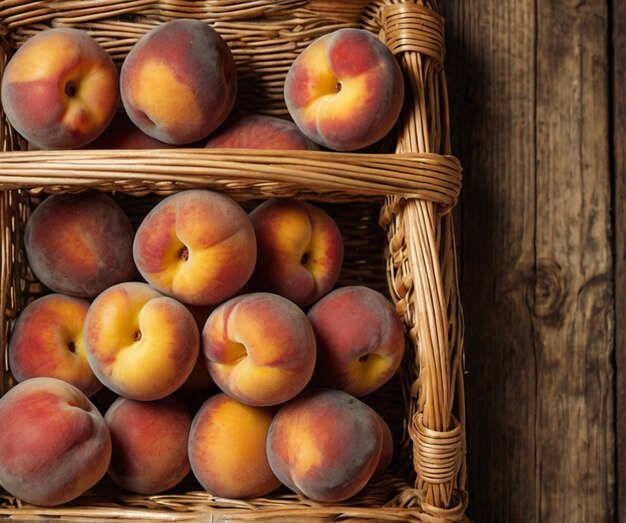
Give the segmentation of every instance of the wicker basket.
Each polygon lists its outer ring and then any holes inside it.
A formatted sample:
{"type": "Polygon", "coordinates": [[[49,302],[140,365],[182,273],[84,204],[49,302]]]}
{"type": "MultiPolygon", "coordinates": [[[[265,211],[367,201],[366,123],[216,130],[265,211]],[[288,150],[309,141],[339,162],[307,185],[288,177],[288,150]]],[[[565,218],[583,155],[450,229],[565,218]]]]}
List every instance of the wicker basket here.
{"type": "Polygon", "coordinates": [[[443,65],[444,45],[443,21],[432,1],[372,0],[88,0],[44,1],[0,0],[0,74],[13,51],[32,35],[47,28],[65,26],[84,28],[97,39],[119,66],[132,45],[144,32],[171,18],[196,18],[211,24],[228,42],[237,61],[239,87],[237,108],[286,117],[282,91],[283,79],[292,61],[316,36],[343,27],[362,27],[377,34],[397,56],[406,78],[407,92],[403,113],[394,134],[374,152],[354,153],[187,149],[107,151],[21,151],[21,140],[3,117],[0,127],[0,139],[5,152],[0,155],[1,286],[3,364],[0,376],[0,395],[13,384],[7,365],[6,347],[15,318],[29,301],[46,291],[29,270],[23,250],[23,229],[28,216],[45,194],[93,189],[112,194],[134,219],[140,219],[150,205],[167,194],[186,188],[208,188],[225,192],[249,208],[270,196],[295,197],[318,203],[336,217],[345,239],[346,257],[339,285],[359,283],[383,291],[393,300],[406,328],[408,350],[398,377],[368,399],[391,424],[397,451],[390,471],[373,480],[357,497],[339,505],[319,504],[282,490],[264,499],[240,500],[219,499],[205,492],[191,481],[166,494],[147,497],[125,493],[104,481],[74,502],[55,508],[32,507],[0,491],[0,515],[31,519],[61,517],[90,521],[118,519],[142,520],[265,521],[463,521],[466,509],[464,407],[462,359],[463,322],[458,293],[456,258],[451,210],[460,196],[461,165],[450,153],[447,95],[443,65]]]}

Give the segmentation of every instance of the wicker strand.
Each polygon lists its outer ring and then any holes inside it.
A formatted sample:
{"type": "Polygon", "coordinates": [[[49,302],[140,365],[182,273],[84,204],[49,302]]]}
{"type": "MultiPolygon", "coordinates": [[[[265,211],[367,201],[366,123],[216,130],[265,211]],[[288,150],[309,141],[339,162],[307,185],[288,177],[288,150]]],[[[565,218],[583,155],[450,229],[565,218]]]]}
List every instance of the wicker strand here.
{"type": "Polygon", "coordinates": [[[82,188],[107,183],[115,184],[119,189],[133,190],[133,180],[139,182],[143,189],[152,182],[160,192],[170,192],[181,188],[204,185],[227,186],[233,194],[238,193],[240,198],[249,197],[258,190],[288,196],[305,190],[325,195],[328,200],[354,199],[354,192],[366,197],[394,194],[419,198],[437,203],[440,212],[445,213],[456,204],[461,188],[460,165],[456,159],[432,154],[378,155],[374,159],[369,155],[295,151],[255,151],[194,149],[168,150],[119,151],[114,158],[107,152],[86,150],[76,151],[70,160],[60,151],[6,153],[0,157],[0,183],[6,188],[66,185],[73,180],[82,180],[82,188]],[[165,175],[168,182],[162,183],[165,175]]]}
{"type": "Polygon", "coordinates": [[[402,53],[411,52],[418,53],[430,57],[441,69],[443,65],[445,54],[444,23],[443,18],[433,10],[417,4],[405,3],[392,5],[381,11],[383,19],[381,23],[384,33],[381,37],[393,53],[398,55],[402,53]]]}
{"type": "Polygon", "coordinates": [[[462,460],[464,446],[463,429],[457,419],[452,416],[453,428],[448,431],[434,431],[427,428],[423,422],[423,414],[418,414],[414,419],[414,429],[416,436],[416,444],[413,451],[417,454],[416,462],[420,467],[419,472],[424,480],[430,483],[450,484],[454,480],[460,469],[462,460]]]}
{"type": "MultiPolygon", "coordinates": [[[[2,242],[2,250],[0,262],[0,283],[4,289],[12,289],[12,280],[11,282],[13,257],[11,252],[12,238],[11,224],[6,222],[6,220],[2,220],[1,224],[2,242]]],[[[3,348],[3,353],[2,369],[8,369],[8,352],[6,348],[8,345],[8,326],[6,322],[2,322],[1,329],[3,348]]],[[[10,193],[5,192],[0,195],[0,217],[6,216],[10,215],[8,207],[10,204],[10,193]]],[[[10,379],[7,373],[3,372],[0,382],[0,395],[3,395],[8,389],[10,385],[10,379]]],[[[0,296],[0,306],[2,311],[9,309],[11,297],[3,292],[0,296]]]]}
{"type": "Polygon", "coordinates": [[[129,13],[142,16],[151,15],[158,19],[165,20],[178,17],[195,18],[210,22],[225,20],[249,19],[271,17],[273,13],[279,13],[303,3],[302,0],[249,0],[245,1],[225,0],[217,0],[202,2],[179,0],[113,0],[49,1],[5,1],[0,2],[0,11],[5,24],[9,29],[22,25],[31,25],[59,18],[77,23],[123,15],[129,13]]]}
{"type": "MultiPolygon", "coordinates": [[[[452,412],[459,359],[461,339],[453,334],[458,331],[454,324],[461,320],[459,303],[449,304],[458,297],[449,291],[456,280],[447,279],[448,289],[442,282],[451,267],[456,270],[450,249],[442,249],[442,237],[435,232],[442,229],[441,217],[431,203],[423,200],[400,201],[390,197],[385,204],[389,208],[381,214],[381,222],[390,230],[390,247],[401,246],[400,250],[391,256],[394,261],[391,268],[397,275],[392,281],[401,283],[395,297],[402,302],[412,338],[418,349],[416,355],[419,372],[411,390],[419,400],[410,430],[414,446],[414,459],[417,477],[416,486],[426,492],[426,505],[454,510],[458,477],[464,461],[464,443],[424,452],[423,435],[416,427],[427,427],[431,436],[436,433],[447,434],[456,422],[452,412]],[[408,293],[404,286],[407,273],[414,275],[416,283],[408,293]],[[433,461],[434,453],[449,456],[453,466],[447,460],[433,461]],[[450,318],[449,309],[456,315],[450,318]]],[[[391,2],[378,15],[385,25],[380,35],[393,41],[388,45],[397,53],[409,84],[411,105],[401,122],[397,151],[449,151],[447,119],[442,121],[439,106],[445,95],[443,71],[443,20],[435,11],[425,5],[391,2]],[[405,22],[405,15],[413,19],[413,23],[405,22]],[[427,42],[416,46],[409,42],[427,42]]],[[[430,443],[436,447],[447,438],[432,438],[430,443]]],[[[464,442],[464,432],[460,430],[458,440],[464,442]]],[[[459,504],[457,510],[465,510],[459,504]]]]}

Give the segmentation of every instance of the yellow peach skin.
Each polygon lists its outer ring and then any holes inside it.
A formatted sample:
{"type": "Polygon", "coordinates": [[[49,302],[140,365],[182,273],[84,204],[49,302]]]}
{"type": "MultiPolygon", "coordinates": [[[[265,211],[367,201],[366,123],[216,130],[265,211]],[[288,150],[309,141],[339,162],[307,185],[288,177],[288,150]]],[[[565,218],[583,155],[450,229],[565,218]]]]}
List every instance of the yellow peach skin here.
{"type": "Polygon", "coordinates": [[[235,201],[225,194],[207,190],[186,190],[167,197],[154,207],[139,226],[134,239],[133,252],[135,263],[139,271],[148,283],[161,292],[190,305],[210,305],[219,303],[231,297],[242,289],[252,273],[256,260],[256,238],[248,215],[235,201]]]}
{"type": "Polygon", "coordinates": [[[209,25],[198,20],[180,19],[163,23],[140,38],[127,55],[120,72],[120,88],[123,105],[130,118],[143,132],[165,143],[183,145],[205,138],[221,124],[231,112],[236,97],[236,65],[229,47],[220,35],[209,25]]]}
{"type": "Polygon", "coordinates": [[[375,411],[361,401],[344,392],[331,389],[310,389],[282,405],[272,420],[267,439],[267,454],[271,468],[281,482],[295,492],[317,501],[328,502],[341,502],[358,493],[367,483],[378,466],[383,444],[382,425],[375,411]]]}
{"type": "Polygon", "coordinates": [[[105,50],[85,31],[69,28],[57,28],[44,31],[30,38],[15,54],[9,62],[3,75],[1,91],[2,105],[9,121],[18,132],[38,149],[61,149],[82,147],[93,140],[105,130],[120,104],[117,68],[105,50]]]}
{"type": "Polygon", "coordinates": [[[403,105],[404,87],[402,72],[395,58],[388,48],[372,34],[362,29],[345,28],[334,31],[315,40],[299,55],[290,68],[285,79],[284,96],[291,117],[304,134],[317,143],[330,149],[340,151],[355,151],[371,145],[385,137],[395,125],[403,105]]]}
{"type": "Polygon", "coordinates": [[[214,495],[229,498],[248,498],[259,497],[270,493],[279,487],[280,483],[270,468],[266,453],[266,440],[273,413],[269,408],[249,406],[237,401],[224,393],[218,393],[210,398],[203,404],[194,418],[189,438],[188,450],[192,471],[205,490],[214,495]]]}
{"type": "Polygon", "coordinates": [[[251,293],[238,296],[229,300],[216,308],[209,317],[202,332],[202,349],[210,374],[218,387],[243,403],[258,406],[276,405],[293,397],[304,389],[310,380],[315,364],[315,339],[309,322],[303,311],[293,303],[278,295],[267,293],[251,293]]]}
{"type": "Polygon", "coordinates": [[[158,292],[145,283],[137,282],[126,282],[111,287],[100,294],[92,303],[86,316],[84,329],[86,348],[89,362],[97,377],[110,389],[122,396],[139,400],[157,400],[171,394],[183,384],[192,371],[199,353],[199,332],[191,312],[179,302],[158,292]]]}
{"type": "Polygon", "coordinates": [[[254,209],[250,214],[257,240],[257,262],[248,286],[249,290],[275,293],[285,297],[302,307],[310,305],[332,289],[337,282],[343,261],[343,238],[337,224],[328,213],[319,207],[301,200],[275,198],[266,201],[254,209]]]}
{"type": "Polygon", "coordinates": [[[87,396],[91,396],[101,389],[102,385],[95,376],[89,364],[86,353],[83,335],[84,322],[90,303],[86,300],[55,293],[38,298],[29,304],[19,315],[9,341],[8,354],[11,371],[18,383],[34,377],[50,377],[63,380],[77,387],[87,396]]]}
{"type": "Polygon", "coordinates": [[[368,394],[379,388],[391,378],[400,366],[405,348],[405,340],[403,326],[391,302],[379,292],[364,286],[355,285],[337,288],[322,298],[311,307],[307,314],[315,333],[318,350],[318,355],[315,372],[312,380],[315,384],[339,389],[358,397],[368,394]]]}
{"type": "Polygon", "coordinates": [[[87,397],[74,386],[54,378],[40,377],[26,380],[9,390],[0,400],[0,486],[16,497],[27,503],[43,506],[59,505],[75,499],[97,483],[106,473],[111,457],[111,439],[103,417],[87,397]]]}

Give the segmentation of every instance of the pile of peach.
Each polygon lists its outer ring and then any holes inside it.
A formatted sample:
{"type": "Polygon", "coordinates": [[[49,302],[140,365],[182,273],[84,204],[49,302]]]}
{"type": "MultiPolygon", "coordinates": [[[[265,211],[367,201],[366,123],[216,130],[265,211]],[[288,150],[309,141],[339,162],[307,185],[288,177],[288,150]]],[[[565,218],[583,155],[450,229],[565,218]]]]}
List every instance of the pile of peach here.
{"type": "Polygon", "coordinates": [[[252,114],[234,113],[237,90],[237,66],[229,45],[210,25],[197,20],[181,19],[164,23],[149,31],[136,42],[118,69],[104,49],[86,31],[69,28],[50,29],[33,36],[22,45],[8,63],[2,79],[1,92],[2,106],[10,123],[25,139],[31,149],[118,148],[158,148],[179,146],[265,148],[278,149],[326,149],[342,151],[363,150],[385,137],[397,122],[403,104],[404,84],[402,72],[390,50],[373,35],[364,29],[340,29],[317,38],[294,60],[285,78],[284,101],[292,120],[252,114]]]}
{"type": "MultiPolygon", "coordinates": [[[[270,199],[249,212],[224,193],[189,189],[164,198],[135,226],[113,197],[99,192],[47,196],[27,221],[23,244],[31,271],[50,292],[30,302],[15,321],[7,348],[10,369],[18,384],[0,399],[0,487],[33,505],[57,505],[75,498],[107,476],[124,489],[145,495],[170,490],[190,474],[214,496],[237,498],[261,497],[283,486],[316,501],[337,502],[357,494],[373,476],[390,466],[394,440],[385,419],[360,398],[380,388],[397,371],[404,353],[404,329],[389,299],[365,286],[336,286],[343,261],[343,238],[335,221],[320,207],[295,199],[270,199]],[[111,401],[96,400],[108,391],[111,401]]],[[[399,66],[387,48],[365,30],[344,29],[318,38],[294,62],[285,80],[285,102],[293,120],[233,112],[237,88],[235,60],[226,42],[208,24],[180,19],[157,26],[136,43],[118,71],[108,55],[87,33],[73,29],[50,29],[25,42],[6,65],[1,86],[2,106],[11,124],[34,149],[205,147],[361,150],[387,135],[399,116],[404,90],[399,66]]]]}
{"type": "Polygon", "coordinates": [[[35,208],[25,225],[24,246],[31,271],[50,291],[30,302],[16,319],[7,347],[10,369],[18,384],[0,399],[0,485],[15,496],[33,504],[56,505],[75,498],[106,476],[128,491],[144,494],[163,492],[179,484],[190,473],[211,495],[243,499],[266,495],[283,486],[317,501],[334,502],[353,496],[391,463],[394,445],[390,428],[379,413],[360,399],[383,386],[398,369],[406,347],[403,326],[389,300],[379,292],[360,285],[339,286],[337,282],[343,262],[343,236],[334,218],[319,206],[297,199],[268,199],[248,212],[227,194],[200,189],[182,191],[160,199],[136,225],[112,196],[96,191],[48,196],[35,208]]]}

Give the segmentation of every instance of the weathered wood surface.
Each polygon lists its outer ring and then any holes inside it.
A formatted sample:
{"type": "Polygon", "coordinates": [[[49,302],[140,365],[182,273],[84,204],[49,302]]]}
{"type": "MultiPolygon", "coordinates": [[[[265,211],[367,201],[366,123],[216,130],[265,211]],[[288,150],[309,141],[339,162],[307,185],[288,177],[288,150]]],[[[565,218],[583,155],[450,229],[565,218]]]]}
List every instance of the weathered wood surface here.
{"type": "Polygon", "coordinates": [[[626,92],[626,37],[625,1],[577,0],[468,0],[441,2],[440,8],[446,19],[447,69],[452,118],[453,150],[464,165],[464,192],[458,215],[460,270],[465,319],[468,462],[470,501],[469,515],[478,522],[596,522],[626,520],[625,453],[626,379],[618,373],[626,367],[624,312],[626,308],[626,168],[626,92]]]}
{"type": "Polygon", "coordinates": [[[615,217],[615,258],[616,268],[615,272],[616,323],[615,357],[616,373],[616,431],[617,453],[616,461],[617,483],[617,509],[618,521],[622,522],[626,521],[626,323],[623,316],[626,311],[626,87],[626,1],[621,0],[614,3],[612,14],[612,63],[613,81],[612,85],[613,115],[611,130],[613,135],[611,145],[613,149],[615,198],[614,197],[615,217]]]}

